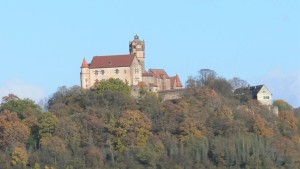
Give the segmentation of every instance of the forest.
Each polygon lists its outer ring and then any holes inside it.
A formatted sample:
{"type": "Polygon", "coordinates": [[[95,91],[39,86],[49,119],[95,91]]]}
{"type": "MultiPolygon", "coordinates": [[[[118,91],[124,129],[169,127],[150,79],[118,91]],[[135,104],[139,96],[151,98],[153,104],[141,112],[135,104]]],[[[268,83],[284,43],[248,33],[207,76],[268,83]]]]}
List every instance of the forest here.
{"type": "Polygon", "coordinates": [[[45,106],[41,106],[29,99],[22,99],[13,94],[3,97],[0,109],[0,169],[145,169],[200,169],[204,168],[217,169],[221,168],[240,169],[253,169],[300,168],[300,132],[299,128],[300,108],[294,108],[284,100],[275,100],[273,106],[278,106],[279,114],[274,114],[271,107],[262,105],[251,97],[250,93],[237,98],[233,90],[247,87],[248,83],[240,78],[226,79],[218,75],[215,71],[207,69],[201,69],[197,75],[189,77],[186,83],[186,88],[181,99],[162,101],[156,93],[149,92],[141,85],[140,96],[136,98],[131,97],[129,86],[117,79],[111,79],[97,83],[92,89],[83,91],[79,86],[67,87],[61,87],[50,97],[45,106]]]}

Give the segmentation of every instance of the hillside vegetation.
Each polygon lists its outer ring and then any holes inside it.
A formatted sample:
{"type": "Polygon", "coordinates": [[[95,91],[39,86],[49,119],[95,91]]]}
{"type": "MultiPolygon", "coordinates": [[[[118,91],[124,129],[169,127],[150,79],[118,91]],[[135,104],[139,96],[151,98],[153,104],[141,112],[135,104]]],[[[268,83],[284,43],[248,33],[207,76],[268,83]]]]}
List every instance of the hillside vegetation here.
{"type": "Polygon", "coordinates": [[[135,169],[149,168],[160,169],[241,168],[281,168],[300,168],[300,146],[299,127],[300,110],[292,108],[287,102],[280,100],[273,102],[279,109],[279,115],[274,114],[270,108],[262,105],[248,96],[241,98],[235,98],[232,91],[237,88],[247,86],[246,82],[238,78],[228,80],[218,76],[213,70],[200,70],[198,77],[190,77],[186,84],[187,88],[181,99],[162,102],[160,98],[154,93],[141,91],[141,95],[137,100],[131,97],[126,86],[116,79],[108,82],[100,82],[94,89],[82,91],[80,87],[76,86],[70,88],[60,87],[49,100],[45,110],[29,99],[21,99],[12,94],[3,98],[1,106],[0,121],[0,169],[6,169],[10,168],[17,169],[100,169],[104,168],[135,169]]]}

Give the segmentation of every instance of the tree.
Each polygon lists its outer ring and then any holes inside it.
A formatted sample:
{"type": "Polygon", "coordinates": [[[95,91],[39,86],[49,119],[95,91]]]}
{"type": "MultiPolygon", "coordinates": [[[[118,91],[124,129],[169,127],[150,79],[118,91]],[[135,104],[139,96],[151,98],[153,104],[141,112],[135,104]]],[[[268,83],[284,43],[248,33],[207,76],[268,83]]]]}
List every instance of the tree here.
{"type": "Polygon", "coordinates": [[[241,88],[245,88],[248,87],[249,84],[244,80],[241,79],[237,77],[233,77],[235,78],[229,80],[229,82],[234,90],[241,88]]]}
{"type": "Polygon", "coordinates": [[[12,94],[11,94],[8,96],[3,97],[1,105],[1,112],[16,112],[21,120],[32,115],[36,115],[41,112],[41,108],[39,105],[35,104],[35,102],[29,99],[21,99],[16,96],[12,94]]]}
{"type": "Polygon", "coordinates": [[[24,124],[21,121],[18,117],[16,113],[5,113],[0,115],[0,147],[5,148],[10,148],[16,145],[25,145],[29,137],[30,133],[30,131],[28,127],[24,124]]]}
{"type": "Polygon", "coordinates": [[[208,86],[217,78],[217,74],[214,70],[206,69],[201,69],[199,72],[199,81],[201,86],[203,87],[208,86]]]}
{"type": "Polygon", "coordinates": [[[210,88],[214,90],[218,93],[223,95],[224,96],[228,98],[228,97],[232,97],[232,87],[228,81],[224,78],[219,77],[219,78],[216,79],[212,82],[211,83],[209,87],[210,88]]]}
{"type": "Polygon", "coordinates": [[[12,154],[12,158],[11,163],[13,166],[20,165],[24,167],[28,164],[28,156],[25,148],[17,147],[16,147],[12,154]]]}
{"type": "Polygon", "coordinates": [[[51,137],[54,132],[55,132],[57,121],[58,121],[56,116],[52,113],[48,112],[47,113],[43,113],[38,120],[39,124],[39,135],[42,142],[44,138],[51,137]]]}
{"type": "Polygon", "coordinates": [[[85,154],[86,162],[87,167],[92,168],[103,168],[103,155],[100,149],[96,147],[90,147],[90,148],[86,150],[85,154]]]}
{"type": "Polygon", "coordinates": [[[277,123],[279,130],[282,134],[284,136],[291,138],[295,135],[297,134],[298,136],[298,123],[299,123],[298,119],[294,116],[293,112],[284,110],[284,111],[279,112],[277,123]]]}
{"type": "Polygon", "coordinates": [[[137,110],[128,110],[127,112],[123,113],[119,119],[115,121],[114,120],[110,122],[111,123],[107,125],[108,132],[113,136],[111,140],[113,144],[115,149],[119,151],[124,151],[127,146],[133,148],[137,146],[141,146],[148,142],[148,137],[151,136],[151,122],[145,114],[137,110]]]}
{"type": "Polygon", "coordinates": [[[121,80],[119,79],[117,79],[111,78],[107,80],[103,80],[99,82],[96,82],[92,89],[92,91],[96,91],[98,94],[103,95],[107,92],[120,93],[124,94],[124,95],[129,97],[131,95],[131,91],[129,86],[121,80]]]}
{"type": "Polygon", "coordinates": [[[273,104],[273,106],[277,106],[279,111],[279,112],[284,111],[292,111],[293,109],[291,105],[287,102],[283,100],[275,100],[273,104]]]}

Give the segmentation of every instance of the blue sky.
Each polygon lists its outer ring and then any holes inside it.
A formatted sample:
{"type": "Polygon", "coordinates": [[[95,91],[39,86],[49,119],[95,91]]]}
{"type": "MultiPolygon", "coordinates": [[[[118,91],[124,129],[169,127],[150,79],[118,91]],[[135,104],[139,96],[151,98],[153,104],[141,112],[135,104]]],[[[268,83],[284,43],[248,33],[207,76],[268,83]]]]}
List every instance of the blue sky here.
{"type": "Polygon", "coordinates": [[[51,95],[61,86],[67,86],[80,85],[80,65],[85,56],[89,63],[94,55],[128,54],[128,43],[136,33],[146,42],[146,68],[163,68],[171,75],[179,74],[184,83],[189,75],[197,75],[198,70],[205,68],[214,69],[219,75],[228,79],[239,77],[252,85],[266,84],[272,92],[275,99],[284,99],[295,107],[300,107],[300,0],[194,0],[182,1],[176,0],[154,1],[129,0],[125,1],[117,0],[94,0],[86,1],[72,0],[60,1],[54,0],[45,2],[36,0],[22,1],[0,1],[0,55],[1,61],[0,96],[11,93],[37,100],[51,95]]]}

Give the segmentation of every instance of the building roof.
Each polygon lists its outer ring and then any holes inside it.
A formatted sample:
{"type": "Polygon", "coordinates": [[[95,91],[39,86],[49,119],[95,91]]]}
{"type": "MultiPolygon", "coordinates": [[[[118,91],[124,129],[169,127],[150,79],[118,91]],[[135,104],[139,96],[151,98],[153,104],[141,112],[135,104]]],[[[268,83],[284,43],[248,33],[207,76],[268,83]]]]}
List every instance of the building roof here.
{"type": "Polygon", "coordinates": [[[155,77],[158,78],[163,78],[164,75],[166,79],[169,79],[170,78],[167,73],[166,73],[164,69],[150,69],[149,72],[152,72],[155,77]]]}
{"type": "Polygon", "coordinates": [[[263,86],[264,85],[258,85],[256,86],[252,86],[251,85],[250,90],[253,96],[256,96],[259,92],[263,86]]]}
{"type": "Polygon", "coordinates": [[[180,79],[178,75],[176,73],[176,76],[172,77],[171,80],[171,84],[177,87],[183,87],[183,86],[180,79]]]}
{"type": "Polygon", "coordinates": [[[143,72],[142,75],[143,76],[153,77],[153,74],[150,72],[143,72]]]}
{"type": "Polygon", "coordinates": [[[135,56],[127,54],[128,55],[119,55],[101,56],[94,56],[94,57],[90,65],[90,68],[105,68],[122,67],[130,67],[132,63],[135,56]]]}
{"type": "Polygon", "coordinates": [[[81,68],[89,68],[89,66],[85,58],[83,59],[85,60],[83,60],[81,68]]]}

